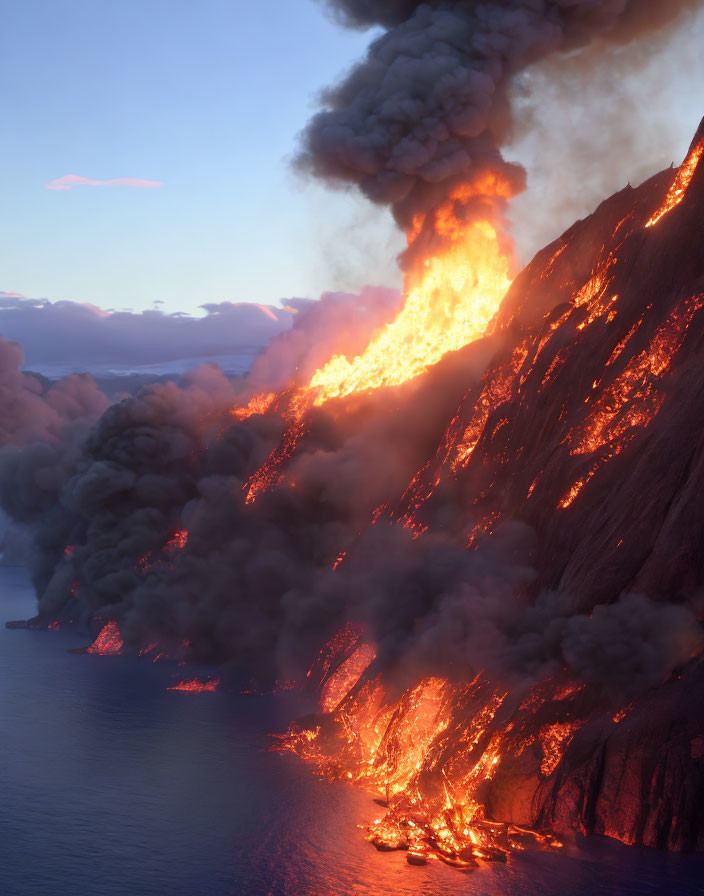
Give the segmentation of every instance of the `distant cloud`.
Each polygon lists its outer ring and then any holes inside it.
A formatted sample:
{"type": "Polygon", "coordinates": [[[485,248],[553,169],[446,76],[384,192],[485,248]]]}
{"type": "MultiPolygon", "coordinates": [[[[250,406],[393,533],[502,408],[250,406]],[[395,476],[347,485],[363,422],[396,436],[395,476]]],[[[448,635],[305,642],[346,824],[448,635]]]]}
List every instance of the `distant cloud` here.
{"type": "Polygon", "coordinates": [[[75,186],[127,186],[150,189],[163,186],[162,182],[149,180],[138,178],[120,178],[104,180],[96,180],[72,174],[60,177],[44,185],[46,190],[61,191],[69,190],[75,186]]]}
{"type": "Polygon", "coordinates": [[[291,327],[295,314],[278,307],[249,303],[223,302],[204,306],[205,316],[195,318],[183,313],[166,314],[156,309],[141,312],[107,311],[86,303],[24,298],[0,291],[0,332],[5,338],[18,341],[24,346],[26,368],[54,377],[76,372],[91,372],[97,375],[129,372],[176,373],[213,360],[227,371],[238,374],[247,370],[258,353],[272,338],[291,327]]]}
{"type": "Polygon", "coordinates": [[[393,317],[401,304],[401,294],[395,290],[365,286],[358,294],[326,293],[318,300],[291,297],[283,307],[253,303],[218,302],[201,305],[204,314],[198,318],[182,313],[166,314],[156,308],[141,312],[104,310],[86,303],[27,298],[0,291],[0,394],[2,390],[2,337],[22,344],[24,351],[23,369],[46,375],[53,379],[73,373],[90,373],[100,378],[117,374],[178,375],[208,362],[216,362],[228,375],[250,373],[247,387],[254,391],[282,389],[293,377],[304,382],[336,352],[352,357],[362,351],[375,331],[393,317]]]}

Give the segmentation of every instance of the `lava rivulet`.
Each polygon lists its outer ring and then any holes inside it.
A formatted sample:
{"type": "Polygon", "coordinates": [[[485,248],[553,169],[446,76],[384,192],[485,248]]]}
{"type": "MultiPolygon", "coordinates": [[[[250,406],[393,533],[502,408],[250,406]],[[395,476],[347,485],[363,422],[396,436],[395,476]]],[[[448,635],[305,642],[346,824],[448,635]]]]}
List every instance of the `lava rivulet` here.
{"type": "Polygon", "coordinates": [[[704,137],[693,147],[685,160],[678,170],[662,206],[646,223],[647,228],[655,226],[665,215],[682,202],[688,187],[704,154],[704,137]]]}

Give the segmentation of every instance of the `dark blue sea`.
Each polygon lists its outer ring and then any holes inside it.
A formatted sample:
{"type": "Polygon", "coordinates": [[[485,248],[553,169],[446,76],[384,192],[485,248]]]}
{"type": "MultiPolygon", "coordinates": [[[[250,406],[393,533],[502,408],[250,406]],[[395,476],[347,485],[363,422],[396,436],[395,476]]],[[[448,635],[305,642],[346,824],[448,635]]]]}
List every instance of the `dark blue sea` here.
{"type": "MultiPolygon", "coordinates": [[[[402,853],[381,854],[364,841],[358,826],[379,813],[370,796],[349,785],[320,782],[293,756],[266,752],[268,733],[282,730],[300,709],[293,696],[263,697],[165,692],[178,673],[175,667],[132,658],[70,655],[66,650],[85,644],[75,633],[11,631],[0,629],[0,896],[152,896],[476,896],[593,896],[597,894],[661,894],[669,896],[704,894],[704,857],[661,854],[594,838],[561,853],[520,854],[508,864],[465,874],[437,863],[421,868],[408,866],[402,853]]],[[[0,617],[2,621],[34,615],[33,595],[24,570],[0,568],[0,617]]]]}

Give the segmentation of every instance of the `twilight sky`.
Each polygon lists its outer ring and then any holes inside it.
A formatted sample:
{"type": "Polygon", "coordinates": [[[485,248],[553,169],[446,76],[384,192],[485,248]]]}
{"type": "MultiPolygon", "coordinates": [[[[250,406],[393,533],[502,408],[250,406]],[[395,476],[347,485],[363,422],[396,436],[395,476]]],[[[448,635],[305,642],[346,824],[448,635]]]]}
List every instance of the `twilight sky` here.
{"type": "MultiPolygon", "coordinates": [[[[351,196],[298,180],[287,168],[299,131],[315,107],[317,93],[360,57],[370,35],[345,31],[326,18],[316,0],[121,0],[8,0],[0,29],[0,74],[4,103],[0,164],[0,189],[4,200],[0,226],[0,292],[91,304],[107,309],[152,309],[197,313],[202,304],[246,301],[283,305],[290,296],[317,296],[324,290],[359,290],[365,283],[399,285],[394,258],[402,243],[386,214],[351,196]]],[[[515,206],[516,231],[523,260],[613,190],[681,158],[704,110],[704,15],[697,16],[674,38],[661,39],[627,57],[613,54],[585,80],[566,60],[555,78],[538,69],[521,86],[539,90],[543,102],[524,101],[521,128],[507,155],[526,163],[532,188],[515,206]]]]}

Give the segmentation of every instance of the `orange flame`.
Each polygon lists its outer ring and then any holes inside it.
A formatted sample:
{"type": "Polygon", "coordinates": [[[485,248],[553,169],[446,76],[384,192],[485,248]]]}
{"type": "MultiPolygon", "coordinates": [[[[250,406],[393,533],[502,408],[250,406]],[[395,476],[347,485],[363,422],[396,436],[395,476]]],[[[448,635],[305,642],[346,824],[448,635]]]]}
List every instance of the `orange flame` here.
{"type": "Polygon", "coordinates": [[[387,386],[399,385],[418,376],[449,352],[460,349],[484,334],[510,284],[508,260],[502,249],[496,229],[486,221],[475,221],[458,233],[455,228],[459,226],[446,219],[441,233],[454,239],[447,253],[426,260],[425,269],[418,283],[408,293],[404,307],[395,320],[383,328],[363,353],[351,361],[341,355],[334,356],[324,367],[315,373],[306,391],[314,405],[321,405],[330,399],[387,386]]]}
{"type": "Polygon", "coordinates": [[[241,421],[255,415],[264,414],[270,409],[277,397],[276,393],[271,392],[269,393],[260,393],[251,398],[247,405],[243,407],[234,407],[230,410],[230,414],[236,419],[241,421]]]}

